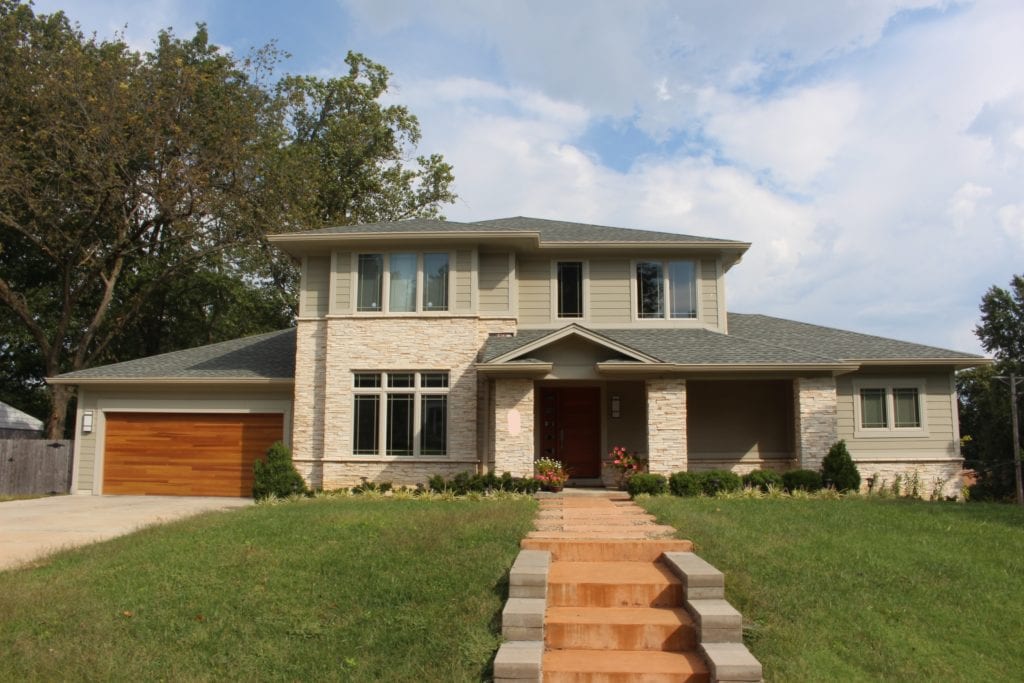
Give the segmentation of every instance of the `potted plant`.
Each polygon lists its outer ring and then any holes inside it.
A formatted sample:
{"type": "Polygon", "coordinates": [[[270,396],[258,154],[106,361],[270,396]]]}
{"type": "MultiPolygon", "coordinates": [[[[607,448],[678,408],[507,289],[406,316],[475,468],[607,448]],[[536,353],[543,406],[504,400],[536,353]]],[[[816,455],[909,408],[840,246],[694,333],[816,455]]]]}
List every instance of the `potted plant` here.
{"type": "Polygon", "coordinates": [[[645,471],[646,467],[646,460],[636,453],[623,446],[614,446],[609,454],[610,462],[610,466],[618,472],[619,476],[618,487],[624,490],[628,481],[634,474],[645,471]]]}
{"type": "Polygon", "coordinates": [[[562,490],[569,476],[567,471],[561,462],[557,460],[549,458],[540,458],[535,461],[535,473],[534,478],[539,481],[544,490],[558,492],[562,490]]]}

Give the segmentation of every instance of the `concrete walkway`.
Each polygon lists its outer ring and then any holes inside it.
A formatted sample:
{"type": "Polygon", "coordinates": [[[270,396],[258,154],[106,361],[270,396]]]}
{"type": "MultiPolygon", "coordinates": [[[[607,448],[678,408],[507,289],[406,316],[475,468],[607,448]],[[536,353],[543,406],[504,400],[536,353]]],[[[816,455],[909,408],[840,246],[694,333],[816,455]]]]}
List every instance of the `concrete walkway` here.
{"type": "Polygon", "coordinates": [[[8,569],[39,558],[53,551],[103,540],[126,534],[148,525],[166,522],[213,510],[229,509],[251,505],[254,501],[243,498],[150,496],[104,496],[68,495],[6,502],[0,503],[0,570],[8,569]]]}

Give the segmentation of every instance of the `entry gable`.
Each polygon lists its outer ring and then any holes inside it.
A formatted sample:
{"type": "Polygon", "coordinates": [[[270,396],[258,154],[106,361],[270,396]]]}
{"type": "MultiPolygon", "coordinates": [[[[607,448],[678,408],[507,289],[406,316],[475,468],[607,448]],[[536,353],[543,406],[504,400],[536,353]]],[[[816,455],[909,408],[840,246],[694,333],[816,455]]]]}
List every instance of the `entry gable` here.
{"type": "Polygon", "coordinates": [[[532,338],[507,338],[490,341],[483,351],[483,361],[490,366],[519,361],[528,358],[546,360],[546,356],[551,354],[560,355],[570,346],[572,340],[583,341],[587,345],[611,352],[601,360],[626,360],[645,364],[660,363],[659,359],[580,325],[574,323],[558,330],[532,338]],[[524,343],[516,344],[516,340],[524,343]]]}

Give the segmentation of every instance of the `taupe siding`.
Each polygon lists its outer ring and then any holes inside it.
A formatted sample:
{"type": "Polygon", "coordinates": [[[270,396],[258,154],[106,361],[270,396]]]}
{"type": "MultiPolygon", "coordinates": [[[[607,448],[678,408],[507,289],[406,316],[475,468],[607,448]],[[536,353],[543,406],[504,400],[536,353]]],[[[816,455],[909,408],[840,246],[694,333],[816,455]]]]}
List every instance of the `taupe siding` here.
{"type": "Polygon", "coordinates": [[[454,311],[467,312],[472,309],[472,260],[473,252],[469,250],[460,250],[456,252],[455,263],[455,294],[454,311]]]}
{"type": "Polygon", "coordinates": [[[688,456],[691,462],[705,460],[724,461],[790,459],[793,453],[793,403],[792,382],[787,380],[757,381],[707,381],[689,380],[687,384],[687,426],[688,456]]]}
{"type": "Polygon", "coordinates": [[[546,259],[522,259],[518,265],[519,287],[519,320],[521,324],[543,324],[551,322],[550,261],[546,259]]]}
{"type": "Polygon", "coordinates": [[[305,272],[301,285],[300,308],[299,316],[310,317],[318,317],[326,315],[328,311],[330,272],[330,255],[311,255],[307,257],[305,272]]]}
{"type": "Polygon", "coordinates": [[[497,312],[507,312],[510,307],[509,255],[505,253],[482,253],[479,257],[479,309],[482,313],[497,312]]]}
{"type": "Polygon", "coordinates": [[[601,325],[616,324],[628,324],[631,320],[630,279],[630,261],[626,258],[618,259],[594,259],[589,261],[590,287],[590,301],[584,304],[590,308],[587,314],[592,323],[601,325]]]}
{"type": "Polygon", "coordinates": [[[334,291],[334,313],[347,313],[352,311],[352,255],[348,252],[338,252],[335,256],[334,291]]]}
{"type": "MultiPolygon", "coordinates": [[[[859,373],[844,375],[837,378],[837,402],[838,438],[846,440],[849,449],[854,458],[877,459],[947,458],[957,457],[956,417],[953,412],[951,372],[914,372],[902,370],[891,374],[865,374],[859,373]],[[853,384],[855,380],[862,383],[874,379],[885,382],[894,378],[911,381],[924,379],[926,396],[921,397],[927,434],[923,436],[884,436],[856,437],[854,405],[856,398],[853,384]]],[[[871,474],[862,469],[862,475],[867,476],[871,474]]]]}
{"type": "Polygon", "coordinates": [[[717,277],[716,261],[712,259],[702,259],[700,263],[700,282],[699,286],[700,296],[700,319],[709,326],[719,328],[717,277]]]}

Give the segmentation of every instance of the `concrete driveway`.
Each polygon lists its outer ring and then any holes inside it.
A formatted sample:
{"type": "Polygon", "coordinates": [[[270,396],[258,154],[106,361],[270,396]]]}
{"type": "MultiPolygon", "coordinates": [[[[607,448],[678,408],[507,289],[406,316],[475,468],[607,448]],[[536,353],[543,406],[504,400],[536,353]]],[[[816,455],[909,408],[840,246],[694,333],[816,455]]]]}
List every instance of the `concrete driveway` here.
{"type": "Polygon", "coordinates": [[[0,502],[0,571],[30,561],[55,550],[82,545],[126,534],[148,525],[166,522],[208,511],[241,507],[253,504],[252,499],[211,497],[66,495],[44,498],[0,502]]]}

